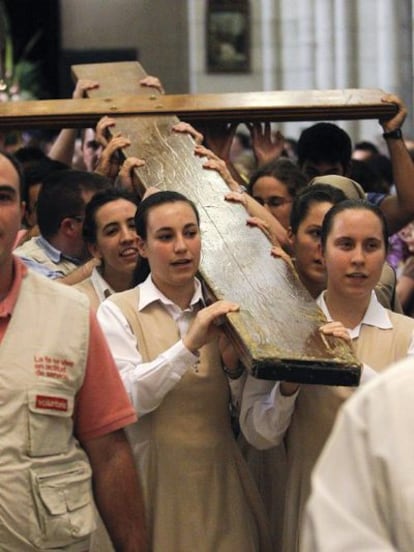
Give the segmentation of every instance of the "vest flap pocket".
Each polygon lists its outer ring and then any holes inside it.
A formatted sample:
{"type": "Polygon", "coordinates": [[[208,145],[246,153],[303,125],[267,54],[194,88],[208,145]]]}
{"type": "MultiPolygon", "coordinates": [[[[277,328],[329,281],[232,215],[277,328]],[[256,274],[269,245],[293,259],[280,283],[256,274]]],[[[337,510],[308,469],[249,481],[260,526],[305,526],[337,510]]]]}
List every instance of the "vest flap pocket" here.
{"type": "Polygon", "coordinates": [[[32,469],[31,474],[32,487],[38,526],[37,531],[33,533],[33,539],[37,546],[43,547],[46,542],[55,546],[66,546],[86,537],[95,529],[95,515],[91,482],[91,468],[85,460],[74,463],[69,463],[59,466],[50,466],[32,469]]]}
{"type": "Polygon", "coordinates": [[[41,498],[43,503],[47,510],[49,514],[54,515],[63,515],[66,511],[66,507],[64,495],[64,491],[57,492],[53,487],[43,486],[39,486],[39,494],[41,498]]]}
{"type": "Polygon", "coordinates": [[[66,394],[54,389],[43,389],[39,390],[35,390],[29,391],[29,410],[34,413],[55,416],[68,417],[72,415],[73,411],[74,401],[73,396],[66,394]]]}
{"type": "Polygon", "coordinates": [[[65,472],[61,474],[55,474],[37,477],[37,484],[40,497],[48,512],[52,515],[61,515],[67,512],[73,511],[87,505],[90,501],[89,491],[90,487],[90,470],[81,469],[83,470],[77,470],[65,472]]]}
{"type": "Polygon", "coordinates": [[[74,398],[68,393],[63,393],[58,389],[45,387],[28,391],[28,435],[27,452],[30,457],[37,457],[61,454],[67,451],[73,439],[73,425],[72,416],[74,408],[74,398]]]}

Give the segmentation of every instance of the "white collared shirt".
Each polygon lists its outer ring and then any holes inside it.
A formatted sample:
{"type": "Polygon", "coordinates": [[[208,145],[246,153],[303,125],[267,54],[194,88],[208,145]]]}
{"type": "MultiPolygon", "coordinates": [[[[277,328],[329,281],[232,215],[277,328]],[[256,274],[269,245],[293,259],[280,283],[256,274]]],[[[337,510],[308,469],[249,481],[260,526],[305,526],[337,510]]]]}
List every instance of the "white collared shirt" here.
{"type": "MultiPolygon", "coordinates": [[[[256,448],[265,449],[277,445],[281,442],[288,427],[295,407],[295,401],[300,389],[293,396],[283,396],[280,391],[280,382],[272,382],[256,380],[248,375],[243,391],[240,420],[241,428],[247,440],[256,448]]],[[[393,327],[387,312],[378,301],[373,291],[368,308],[361,322],[355,328],[348,330],[352,339],[358,338],[363,324],[371,325],[383,329],[389,329],[393,327]]],[[[360,382],[362,386],[379,374],[364,362],[360,382]]],[[[328,310],[322,293],[317,299],[317,303],[329,322],[333,320],[328,310]]],[[[412,339],[406,355],[414,354],[414,340],[412,339]]]]}
{"type": "Polygon", "coordinates": [[[99,271],[97,267],[94,267],[91,274],[90,279],[94,289],[98,297],[100,304],[107,298],[115,292],[107,282],[102,276],[99,271]]]}
{"type": "MultiPolygon", "coordinates": [[[[385,308],[380,304],[376,296],[375,291],[372,291],[370,301],[367,309],[361,322],[355,327],[351,329],[347,328],[352,340],[359,337],[362,325],[368,325],[382,329],[392,329],[393,326],[385,308]]],[[[316,300],[317,304],[324,314],[328,321],[332,321],[332,318],[327,307],[324,296],[325,292],[322,292],[316,300]]]]}
{"type": "Polygon", "coordinates": [[[151,362],[143,362],[142,357],[137,348],[137,340],[121,310],[113,301],[105,300],[100,306],[97,312],[97,317],[108,341],[112,353],[126,389],[138,415],[149,413],[158,407],[167,393],[177,384],[188,369],[194,366],[198,358],[184,346],[182,338],[188,331],[191,319],[191,314],[199,307],[200,303],[204,304],[200,282],[195,278],[195,291],[188,309],[183,310],[163,295],[153,283],[150,274],[145,281],[139,285],[140,297],[137,307],[139,312],[152,302],[157,301],[162,303],[177,325],[181,339],[151,362]]]}
{"type": "MultiPolygon", "coordinates": [[[[393,326],[387,311],[379,302],[375,293],[375,291],[372,291],[370,301],[367,309],[361,322],[355,327],[351,329],[347,329],[352,339],[356,339],[359,337],[362,325],[367,325],[383,329],[392,329],[393,326]]],[[[364,363],[360,383],[364,384],[370,379],[377,376],[377,372],[364,363]]],[[[324,296],[325,292],[322,292],[316,300],[318,305],[326,317],[328,321],[332,321],[332,318],[327,307],[324,296]]],[[[414,334],[411,338],[407,351],[407,356],[414,355],[414,334]]]]}

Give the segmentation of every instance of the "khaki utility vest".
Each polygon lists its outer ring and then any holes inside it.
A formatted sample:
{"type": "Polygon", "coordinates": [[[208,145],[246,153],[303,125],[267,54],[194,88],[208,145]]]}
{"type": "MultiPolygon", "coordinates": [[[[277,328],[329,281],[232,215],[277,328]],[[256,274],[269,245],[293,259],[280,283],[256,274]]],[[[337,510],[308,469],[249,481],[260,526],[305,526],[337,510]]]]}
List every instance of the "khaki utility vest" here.
{"type": "Polygon", "coordinates": [[[53,260],[48,257],[44,249],[38,245],[37,239],[35,236],[14,250],[14,253],[19,256],[27,257],[53,271],[60,271],[64,277],[77,268],[77,265],[68,259],[63,258],[57,263],[53,262],[53,260]]]}
{"type": "Polygon", "coordinates": [[[3,552],[22,552],[36,550],[82,552],[88,549],[89,536],[95,527],[90,466],[86,455],[73,435],[73,412],[76,395],[83,383],[87,359],[89,338],[89,311],[87,299],[70,288],[49,281],[45,278],[30,271],[23,281],[17,301],[5,334],[0,345],[0,436],[1,447],[0,464],[0,547],[3,552]]]}

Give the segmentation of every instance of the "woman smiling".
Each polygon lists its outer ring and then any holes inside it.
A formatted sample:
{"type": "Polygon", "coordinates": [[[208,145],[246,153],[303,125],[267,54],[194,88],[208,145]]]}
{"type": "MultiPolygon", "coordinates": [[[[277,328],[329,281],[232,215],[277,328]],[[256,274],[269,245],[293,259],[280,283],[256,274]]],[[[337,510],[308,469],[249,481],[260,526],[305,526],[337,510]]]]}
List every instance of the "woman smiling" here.
{"type": "Polygon", "coordinates": [[[83,235],[91,254],[100,264],[93,271],[90,277],[76,285],[75,287],[89,296],[92,307],[96,310],[101,302],[112,293],[123,291],[132,287],[133,273],[139,259],[138,242],[134,218],[137,207],[135,197],[125,191],[114,188],[96,194],[86,206],[83,235]]]}

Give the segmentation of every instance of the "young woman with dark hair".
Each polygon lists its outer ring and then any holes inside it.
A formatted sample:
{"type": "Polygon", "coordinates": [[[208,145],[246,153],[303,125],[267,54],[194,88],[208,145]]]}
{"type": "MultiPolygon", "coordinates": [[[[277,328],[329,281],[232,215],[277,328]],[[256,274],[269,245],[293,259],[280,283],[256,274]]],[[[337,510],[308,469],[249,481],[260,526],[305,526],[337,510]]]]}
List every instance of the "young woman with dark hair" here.
{"type": "Polygon", "coordinates": [[[206,307],[200,283],[196,277],[200,259],[201,241],[198,213],[194,205],[185,197],[175,192],[159,192],[142,201],[137,210],[136,223],[140,256],[144,259],[138,285],[131,290],[112,296],[99,307],[98,316],[127,390],[140,420],[130,428],[129,435],[144,488],[150,537],[150,549],[155,552],[197,551],[258,552],[271,550],[267,518],[257,490],[233,436],[230,420],[230,392],[229,379],[241,376],[238,360],[219,326],[220,317],[238,310],[238,306],[228,301],[218,301],[206,307]]]}
{"type": "Polygon", "coordinates": [[[136,232],[134,219],[137,207],[137,199],[131,194],[121,189],[111,188],[105,191],[96,193],[86,206],[83,227],[83,237],[92,256],[99,261],[99,265],[93,269],[91,276],[77,284],[76,288],[88,295],[92,306],[95,310],[103,300],[114,292],[119,292],[133,287],[133,274],[139,260],[138,245],[138,237],[136,232]]]}

